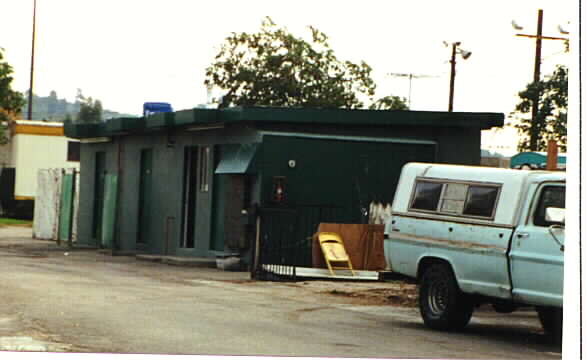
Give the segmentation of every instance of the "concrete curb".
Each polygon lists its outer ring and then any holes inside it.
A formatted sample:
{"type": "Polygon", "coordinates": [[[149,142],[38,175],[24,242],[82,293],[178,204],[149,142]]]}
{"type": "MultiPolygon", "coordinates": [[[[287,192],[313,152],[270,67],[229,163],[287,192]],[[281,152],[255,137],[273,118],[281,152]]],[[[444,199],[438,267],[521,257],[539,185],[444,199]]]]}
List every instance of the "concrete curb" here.
{"type": "Polygon", "coordinates": [[[167,256],[151,255],[139,254],[141,255],[136,255],[136,259],[145,261],[158,262],[165,264],[179,266],[191,267],[208,268],[216,268],[217,266],[215,259],[196,257],[185,257],[167,256]]]}

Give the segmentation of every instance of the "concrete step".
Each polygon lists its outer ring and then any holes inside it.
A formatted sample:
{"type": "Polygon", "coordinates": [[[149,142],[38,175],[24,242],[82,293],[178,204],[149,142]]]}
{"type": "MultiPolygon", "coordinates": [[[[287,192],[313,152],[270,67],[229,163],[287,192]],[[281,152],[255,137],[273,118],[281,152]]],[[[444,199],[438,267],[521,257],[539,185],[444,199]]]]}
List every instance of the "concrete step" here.
{"type": "Polygon", "coordinates": [[[168,256],[158,255],[140,254],[135,256],[139,260],[151,261],[156,262],[160,262],[166,264],[180,266],[198,267],[209,268],[217,268],[216,258],[190,257],[168,256]]]}

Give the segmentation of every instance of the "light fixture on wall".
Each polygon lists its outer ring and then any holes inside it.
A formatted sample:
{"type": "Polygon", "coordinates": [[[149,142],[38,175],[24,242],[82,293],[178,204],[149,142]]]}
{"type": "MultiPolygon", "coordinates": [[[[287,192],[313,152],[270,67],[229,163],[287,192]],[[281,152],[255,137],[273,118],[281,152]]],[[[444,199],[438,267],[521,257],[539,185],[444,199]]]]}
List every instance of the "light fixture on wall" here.
{"type": "Polygon", "coordinates": [[[286,178],[282,176],[275,176],[277,177],[273,177],[273,194],[272,198],[275,203],[284,203],[286,200],[286,186],[285,182],[286,178]]]}

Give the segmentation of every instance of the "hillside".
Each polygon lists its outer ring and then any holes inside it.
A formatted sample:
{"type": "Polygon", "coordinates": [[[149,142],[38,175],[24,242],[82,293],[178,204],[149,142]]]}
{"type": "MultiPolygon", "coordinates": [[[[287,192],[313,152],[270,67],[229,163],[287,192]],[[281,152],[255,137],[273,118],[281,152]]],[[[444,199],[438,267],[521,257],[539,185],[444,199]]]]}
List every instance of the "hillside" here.
{"type": "MultiPolygon", "coordinates": [[[[44,97],[33,94],[33,109],[32,120],[37,120],[56,121],[63,122],[68,116],[75,120],[80,108],[80,101],[81,92],[78,93],[78,97],[74,103],[70,103],[65,99],[59,99],[56,92],[53,90],[49,96],[44,97]]],[[[103,120],[119,117],[135,117],[136,115],[125,114],[105,109],[103,109],[103,120]]],[[[22,109],[22,118],[28,118],[28,94],[26,97],[26,103],[22,109]]]]}

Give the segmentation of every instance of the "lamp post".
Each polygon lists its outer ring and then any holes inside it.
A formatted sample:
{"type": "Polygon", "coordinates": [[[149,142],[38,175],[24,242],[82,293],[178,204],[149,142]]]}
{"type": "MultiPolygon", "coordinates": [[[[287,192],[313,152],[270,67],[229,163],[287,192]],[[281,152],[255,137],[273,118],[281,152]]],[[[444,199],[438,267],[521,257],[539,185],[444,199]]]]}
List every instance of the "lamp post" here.
{"type": "Polygon", "coordinates": [[[36,21],[36,0],[34,0],[33,7],[33,18],[32,41],[31,59],[30,80],[29,92],[28,103],[28,120],[32,120],[33,100],[33,90],[34,68],[34,61],[35,43],[36,21]]]}
{"type": "Polygon", "coordinates": [[[455,42],[451,44],[452,46],[452,53],[450,62],[451,64],[450,83],[449,98],[449,102],[448,111],[451,112],[453,111],[453,106],[454,88],[456,69],[456,55],[460,53],[464,60],[469,58],[473,54],[458,47],[462,44],[459,42],[455,42]]]}

